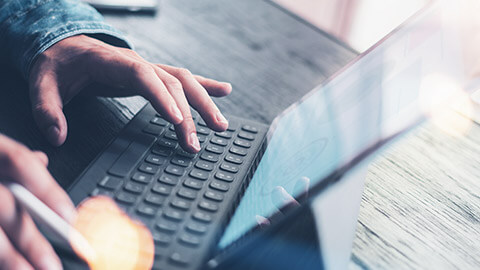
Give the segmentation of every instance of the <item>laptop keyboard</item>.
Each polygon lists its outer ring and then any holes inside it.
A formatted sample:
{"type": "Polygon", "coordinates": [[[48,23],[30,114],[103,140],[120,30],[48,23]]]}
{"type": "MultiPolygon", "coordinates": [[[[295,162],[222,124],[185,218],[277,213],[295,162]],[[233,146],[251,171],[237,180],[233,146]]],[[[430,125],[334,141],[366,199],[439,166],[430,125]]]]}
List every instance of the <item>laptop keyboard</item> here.
{"type": "Polygon", "coordinates": [[[109,168],[90,193],[89,196],[104,195],[111,197],[130,215],[140,220],[151,230],[155,246],[155,263],[153,269],[185,269],[199,266],[195,254],[195,249],[212,249],[205,244],[211,245],[212,240],[207,238],[218,237],[218,232],[212,232],[225,222],[225,216],[241,192],[242,184],[248,172],[253,173],[247,166],[251,168],[265,135],[265,127],[231,121],[228,129],[223,132],[211,131],[195,111],[193,117],[197,128],[197,132],[202,150],[196,154],[186,152],[179,146],[173,126],[157,114],[148,118],[148,123],[109,168]]]}

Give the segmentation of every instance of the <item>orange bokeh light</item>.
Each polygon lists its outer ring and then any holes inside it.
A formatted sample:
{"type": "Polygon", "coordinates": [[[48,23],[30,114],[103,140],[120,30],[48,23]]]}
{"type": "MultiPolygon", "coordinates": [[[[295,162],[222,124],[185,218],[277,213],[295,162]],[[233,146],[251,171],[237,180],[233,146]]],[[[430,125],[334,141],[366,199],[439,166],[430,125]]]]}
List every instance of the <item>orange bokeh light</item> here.
{"type": "Polygon", "coordinates": [[[97,196],[88,199],[80,204],[78,208],[78,215],[74,223],[74,227],[83,235],[93,250],[94,256],[88,256],[89,258],[82,256],[85,247],[72,236],[71,243],[73,248],[88,264],[92,270],[142,270],[151,269],[154,259],[154,245],[152,236],[148,228],[139,222],[133,220],[115,204],[113,200],[104,196],[97,196]]]}

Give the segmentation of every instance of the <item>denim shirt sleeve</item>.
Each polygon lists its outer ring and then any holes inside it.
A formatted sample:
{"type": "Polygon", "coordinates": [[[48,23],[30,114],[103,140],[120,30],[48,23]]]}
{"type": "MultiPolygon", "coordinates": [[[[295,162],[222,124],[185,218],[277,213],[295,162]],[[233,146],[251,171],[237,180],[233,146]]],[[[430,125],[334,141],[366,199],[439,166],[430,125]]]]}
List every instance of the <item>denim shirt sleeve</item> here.
{"type": "Polygon", "coordinates": [[[132,47],[120,32],[104,22],[103,17],[95,9],[88,5],[76,0],[0,0],[0,63],[8,63],[20,71],[25,79],[28,79],[30,68],[37,56],[59,41],[71,36],[81,34],[85,34],[116,46],[127,47],[132,47]]]}

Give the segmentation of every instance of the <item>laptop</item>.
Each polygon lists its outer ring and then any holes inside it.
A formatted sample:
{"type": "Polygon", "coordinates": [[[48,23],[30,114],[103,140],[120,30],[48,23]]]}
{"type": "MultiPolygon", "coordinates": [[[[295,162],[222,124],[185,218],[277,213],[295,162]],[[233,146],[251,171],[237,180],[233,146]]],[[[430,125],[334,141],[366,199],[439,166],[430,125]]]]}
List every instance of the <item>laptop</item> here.
{"type": "MultiPolygon", "coordinates": [[[[379,150],[430,117],[435,117],[435,109],[453,101],[458,92],[447,92],[431,108],[428,94],[436,96],[435,88],[430,82],[447,81],[459,86],[462,92],[474,89],[464,62],[463,40],[459,35],[464,25],[452,22],[460,17],[447,1],[430,5],[357,58],[327,81],[313,90],[278,116],[270,126],[233,116],[227,117],[230,124],[225,132],[213,132],[197,114],[193,113],[202,150],[196,154],[187,153],[179,147],[173,126],[162,118],[150,105],[146,105],[90,165],[67,191],[76,205],[92,196],[102,195],[111,197],[131,217],[142,222],[150,229],[155,246],[155,260],[152,269],[241,269],[276,268],[285,269],[296,265],[291,262],[299,262],[302,247],[294,236],[302,237],[302,230],[315,226],[321,242],[329,236],[322,237],[322,221],[315,220],[314,204],[333,188],[342,184],[347,175],[366,165],[379,150]],[[290,202],[275,200],[279,189],[290,195],[298,202],[294,208],[290,202]],[[308,188],[298,186],[299,179],[309,178],[308,188]],[[312,222],[300,224],[296,221],[303,217],[312,222]],[[259,216],[269,221],[269,225],[259,223],[259,216]]],[[[322,256],[329,247],[321,243],[321,251],[313,262],[313,268],[318,269],[332,265],[322,256]]],[[[355,231],[354,217],[350,229],[355,231]]]]}

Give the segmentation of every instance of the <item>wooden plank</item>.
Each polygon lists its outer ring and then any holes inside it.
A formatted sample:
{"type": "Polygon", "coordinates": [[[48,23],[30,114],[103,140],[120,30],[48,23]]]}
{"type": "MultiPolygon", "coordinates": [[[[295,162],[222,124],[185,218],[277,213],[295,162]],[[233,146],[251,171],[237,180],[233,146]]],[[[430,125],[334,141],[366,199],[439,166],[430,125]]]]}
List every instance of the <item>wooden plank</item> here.
{"type": "Polygon", "coordinates": [[[469,132],[463,137],[458,138],[447,135],[431,124],[427,123],[397,144],[371,164],[364,191],[353,250],[351,269],[480,269],[480,180],[480,171],[478,167],[480,160],[480,126],[474,124],[469,132]]]}

